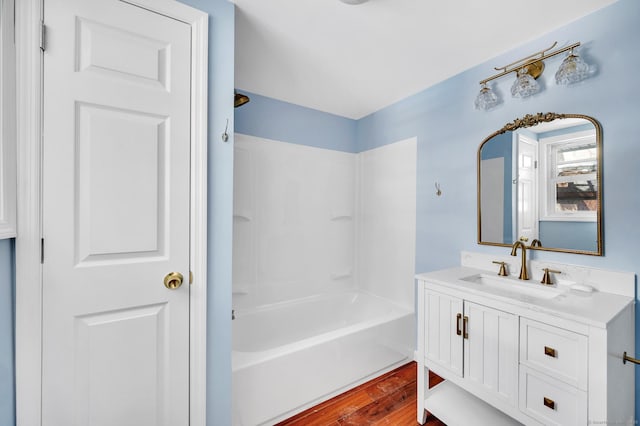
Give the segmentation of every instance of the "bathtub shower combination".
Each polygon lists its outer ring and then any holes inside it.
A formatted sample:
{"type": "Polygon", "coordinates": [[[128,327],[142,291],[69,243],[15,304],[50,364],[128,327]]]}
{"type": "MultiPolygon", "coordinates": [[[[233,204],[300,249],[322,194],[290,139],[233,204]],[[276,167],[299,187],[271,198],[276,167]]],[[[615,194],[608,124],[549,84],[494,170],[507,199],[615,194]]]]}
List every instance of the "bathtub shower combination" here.
{"type": "Polygon", "coordinates": [[[414,314],[416,139],[403,141],[357,154],[310,147],[236,134],[234,159],[233,304],[234,309],[232,367],[233,426],[272,425],[411,360],[415,349],[415,318],[414,314]]]}
{"type": "Polygon", "coordinates": [[[234,424],[245,426],[275,423],[366,380],[409,361],[412,357],[415,338],[414,313],[379,297],[361,292],[346,291],[312,296],[282,303],[274,303],[246,310],[236,310],[233,325],[233,376],[234,424]]]}

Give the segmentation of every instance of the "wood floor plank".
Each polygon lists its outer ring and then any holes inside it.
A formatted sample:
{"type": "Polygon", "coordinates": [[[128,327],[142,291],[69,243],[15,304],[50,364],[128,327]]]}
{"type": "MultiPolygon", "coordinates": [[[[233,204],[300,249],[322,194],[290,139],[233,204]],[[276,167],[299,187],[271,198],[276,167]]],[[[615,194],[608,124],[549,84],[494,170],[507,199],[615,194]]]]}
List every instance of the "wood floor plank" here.
{"type": "Polygon", "coordinates": [[[408,400],[415,399],[416,389],[415,383],[410,383],[392,392],[381,397],[370,404],[339,420],[339,423],[344,426],[355,426],[372,425],[373,423],[382,419],[406,404],[408,400]]]}
{"type": "Polygon", "coordinates": [[[399,370],[395,370],[395,372],[387,377],[365,388],[364,391],[368,393],[371,398],[375,400],[380,397],[395,391],[409,383],[416,381],[416,372],[414,368],[404,366],[406,367],[399,370]]]}
{"type": "MultiPolygon", "coordinates": [[[[417,365],[414,361],[394,370],[309,409],[278,424],[277,426],[417,426],[417,365]]],[[[442,422],[430,415],[425,426],[446,426],[442,422]]],[[[443,379],[430,372],[429,378],[430,386],[440,383],[443,379]]]]}
{"type": "MultiPolygon", "coordinates": [[[[352,395],[361,394],[369,395],[363,391],[399,373],[404,372],[412,364],[410,363],[395,369],[369,381],[357,387],[313,407],[279,423],[275,426],[306,426],[310,423],[300,422],[303,418],[307,422],[313,422],[315,418],[324,415],[324,410],[339,411],[343,405],[347,407],[354,406],[355,397],[352,395]]],[[[365,398],[360,396],[356,398],[364,398],[360,401],[367,403],[356,407],[358,408],[374,401],[370,396],[365,398]]],[[[411,372],[411,368],[409,368],[409,373],[411,372]]]]}
{"type": "MultiPolygon", "coordinates": [[[[372,426],[418,426],[416,408],[416,400],[412,403],[404,406],[394,411],[382,419],[372,424],[372,426]]],[[[433,416],[429,416],[424,426],[446,426],[446,425],[433,416]]]]}
{"type": "Polygon", "coordinates": [[[338,420],[366,406],[374,401],[366,393],[358,392],[356,393],[349,393],[344,397],[336,401],[330,400],[317,409],[315,407],[300,414],[279,424],[279,426],[324,426],[330,424],[337,424],[338,420]]]}

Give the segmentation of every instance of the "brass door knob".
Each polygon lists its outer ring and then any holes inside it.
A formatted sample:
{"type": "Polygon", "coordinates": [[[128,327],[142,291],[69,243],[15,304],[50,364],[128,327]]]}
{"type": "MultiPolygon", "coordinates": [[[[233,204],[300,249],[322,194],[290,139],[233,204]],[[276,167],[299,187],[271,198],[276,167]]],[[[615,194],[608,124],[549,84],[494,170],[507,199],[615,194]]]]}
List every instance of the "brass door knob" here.
{"type": "Polygon", "coordinates": [[[168,274],[167,274],[164,279],[164,284],[167,289],[173,290],[177,289],[182,285],[183,281],[183,276],[181,273],[177,272],[172,272],[168,274]]]}

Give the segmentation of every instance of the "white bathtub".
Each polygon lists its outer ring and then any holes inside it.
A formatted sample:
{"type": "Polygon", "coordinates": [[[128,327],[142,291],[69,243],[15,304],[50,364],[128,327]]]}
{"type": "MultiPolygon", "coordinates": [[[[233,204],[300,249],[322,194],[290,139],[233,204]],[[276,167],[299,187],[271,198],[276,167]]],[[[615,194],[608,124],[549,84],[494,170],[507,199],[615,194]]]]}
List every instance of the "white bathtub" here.
{"type": "Polygon", "coordinates": [[[413,355],[415,338],[414,312],[386,300],[366,293],[350,291],[306,297],[290,301],[237,310],[233,326],[233,404],[234,426],[271,425],[410,360],[413,355]]]}

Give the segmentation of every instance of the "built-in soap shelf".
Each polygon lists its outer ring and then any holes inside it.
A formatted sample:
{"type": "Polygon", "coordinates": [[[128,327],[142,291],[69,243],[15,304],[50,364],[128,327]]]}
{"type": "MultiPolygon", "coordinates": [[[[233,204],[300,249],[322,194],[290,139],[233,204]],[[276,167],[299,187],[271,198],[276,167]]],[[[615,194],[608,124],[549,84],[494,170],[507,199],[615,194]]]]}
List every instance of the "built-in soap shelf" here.
{"type": "Polygon", "coordinates": [[[352,277],[352,269],[342,271],[333,273],[330,274],[330,278],[333,280],[340,280],[350,278],[352,277]]]}
{"type": "Polygon", "coordinates": [[[235,219],[237,219],[241,221],[245,221],[248,222],[252,220],[252,217],[250,213],[248,212],[242,212],[238,211],[240,212],[234,212],[233,217],[235,219]]]}
{"type": "Polygon", "coordinates": [[[333,221],[351,221],[353,218],[354,217],[350,214],[333,214],[330,216],[330,220],[333,221]]]}

